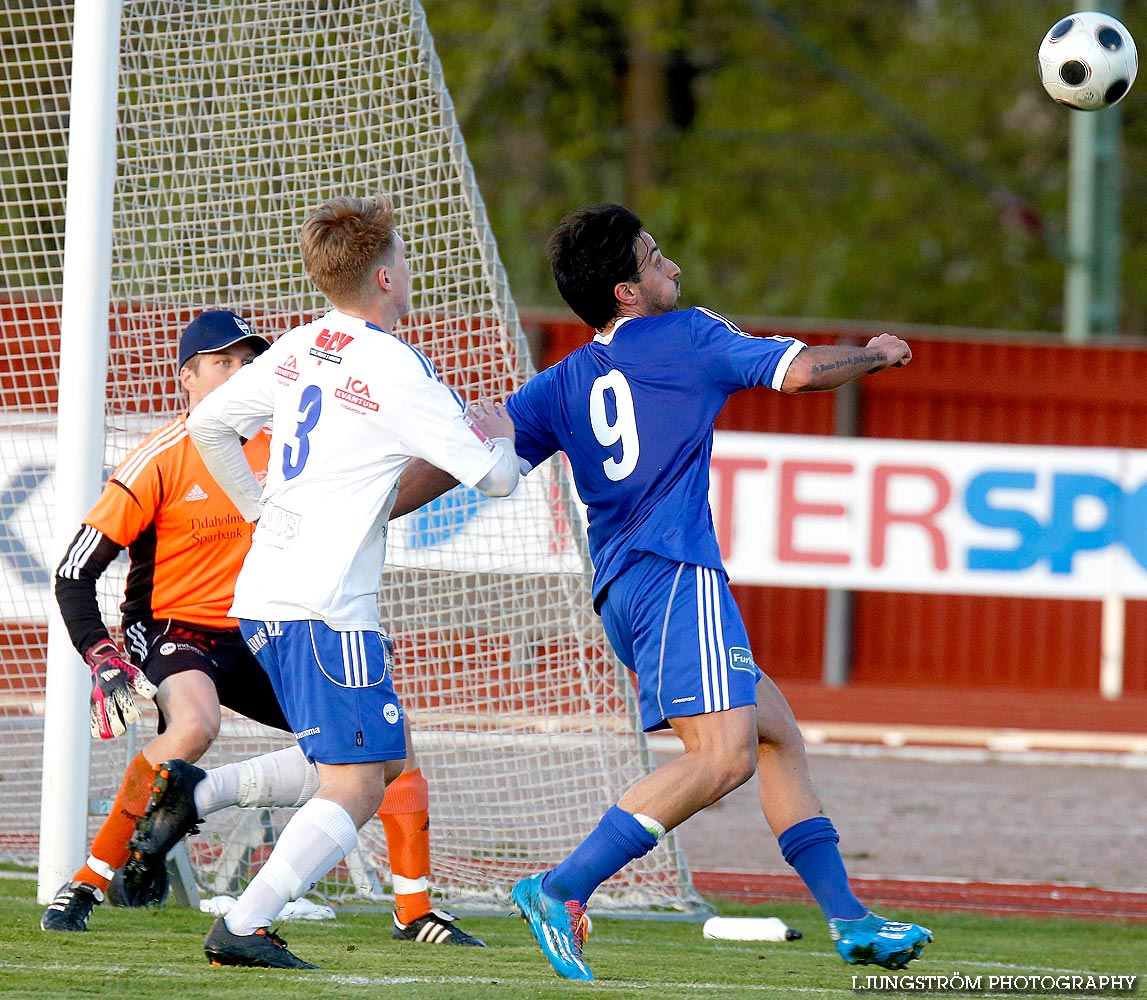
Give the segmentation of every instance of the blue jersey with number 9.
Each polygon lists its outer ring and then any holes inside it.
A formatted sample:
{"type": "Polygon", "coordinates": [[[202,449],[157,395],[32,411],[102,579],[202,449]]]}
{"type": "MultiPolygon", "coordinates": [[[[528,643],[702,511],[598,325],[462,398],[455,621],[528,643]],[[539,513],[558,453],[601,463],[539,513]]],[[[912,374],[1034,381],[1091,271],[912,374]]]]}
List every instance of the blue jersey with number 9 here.
{"type": "Polygon", "coordinates": [[[625,319],[534,378],[510,397],[506,404],[515,424],[517,454],[534,467],[559,450],[569,458],[579,496],[588,508],[590,551],[595,570],[593,590],[595,607],[609,582],[628,565],[632,554],[652,552],[675,561],[721,569],[722,564],[708,500],[713,423],[731,393],[756,385],[779,389],[790,363],[805,344],[791,338],[748,336],[724,317],[700,307],[650,317],[625,319]]]}

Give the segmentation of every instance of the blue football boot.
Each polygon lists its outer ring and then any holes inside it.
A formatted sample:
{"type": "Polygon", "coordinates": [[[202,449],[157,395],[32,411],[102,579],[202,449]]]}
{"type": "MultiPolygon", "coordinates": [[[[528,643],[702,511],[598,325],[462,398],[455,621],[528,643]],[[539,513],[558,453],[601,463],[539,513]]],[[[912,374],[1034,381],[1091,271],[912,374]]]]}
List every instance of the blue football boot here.
{"type": "Polygon", "coordinates": [[[576,901],[562,902],[544,892],[542,888],[543,875],[539,874],[516,883],[511,892],[511,897],[555,972],[566,979],[579,980],[593,980],[593,974],[581,957],[587,930],[585,907],[576,901]]]}
{"type": "Polygon", "coordinates": [[[869,911],[863,918],[853,920],[829,919],[829,930],[837,951],[846,963],[857,965],[873,964],[891,970],[903,969],[913,960],[919,958],[925,945],[933,940],[932,931],[915,924],[887,920],[869,911]]]}

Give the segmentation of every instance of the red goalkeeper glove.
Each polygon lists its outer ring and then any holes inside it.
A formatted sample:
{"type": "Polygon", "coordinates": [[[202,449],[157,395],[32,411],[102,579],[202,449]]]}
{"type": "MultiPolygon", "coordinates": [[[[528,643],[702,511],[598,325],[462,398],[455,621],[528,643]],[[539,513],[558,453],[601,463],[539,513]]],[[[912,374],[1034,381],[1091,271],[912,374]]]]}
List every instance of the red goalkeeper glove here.
{"type": "Polygon", "coordinates": [[[111,640],[102,640],[86,651],[84,658],[93,673],[93,687],[90,704],[90,726],[93,737],[112,739],[124,733],[127,725],[139,719],[140,713],[132,697],[132,690],[149,699],[154,698],[157,688],[146,677],[142,671],[127,660],[111,640]]]}

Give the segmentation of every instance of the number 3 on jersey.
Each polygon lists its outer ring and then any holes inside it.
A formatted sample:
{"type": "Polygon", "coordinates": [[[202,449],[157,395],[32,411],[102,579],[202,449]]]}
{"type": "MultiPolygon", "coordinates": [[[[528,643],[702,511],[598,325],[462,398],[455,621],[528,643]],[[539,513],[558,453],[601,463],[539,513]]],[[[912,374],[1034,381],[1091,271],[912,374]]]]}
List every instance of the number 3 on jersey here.
{"type": "Polygon", "coordinates": [[[321,389],[315,385],[307,385],[300,396],[299,409],[300,418],[295,429],[295,444],[284,443],[282,467],[284,479],[289,481],[301,473],[308,459],[310,451],[309,433],[316,427],[321,411],[321,389]]]}
{"type": "Polygon", "coordinates": [[[596,438],[603,447],[609,448],[620,441],[622,448],[621,458],[617,459],[610,457],[602,463],[606,475],[612,481],[622,481],[634,471],[640,454],[640,445],[631,388],[622,373],[614,369],[593,381],[589,399],[589,408],[591,425],[596,438]],[[615,416],[611,423],[606,406],[606,392],[612,392],[615,416]]]}

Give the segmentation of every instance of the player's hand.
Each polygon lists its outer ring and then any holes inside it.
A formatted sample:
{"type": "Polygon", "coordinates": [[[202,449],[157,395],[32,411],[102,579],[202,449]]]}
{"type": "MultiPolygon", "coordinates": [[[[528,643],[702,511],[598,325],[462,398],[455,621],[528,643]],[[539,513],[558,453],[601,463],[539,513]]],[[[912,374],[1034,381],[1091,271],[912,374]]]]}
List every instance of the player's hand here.
{"type": "Polygon", "coordinates": [[[467,412],[472,422],[489,438],[505,438],[513,442],[515,439],[514,424],[503,404],[483,396],[467,407],[467,412]]]}
{"type": "Polygon", "coordinates": [[[912,356],[909,344],[892,334],[882,334],[871,339],[866,347],[883,351],[890,360],[886,363],[869,370],[869,375],[889,367],[903,367],[908,364],[912,356]]]}
{"type": "Polygon", "coordinates": [[[124,733],[127,725],[139,719],[140,713],[132,697],[133,690],[138,694],[149,699],[154,698],[157,689],[136,666],[130,663],[111,640],[102,640],[86,651],[84,658],[93,673],[93,686],[90,704],[90,726],[93,737],[112,739],[124,733]]]}

